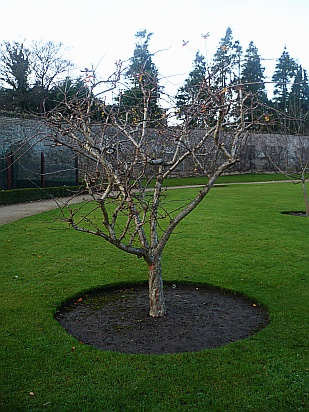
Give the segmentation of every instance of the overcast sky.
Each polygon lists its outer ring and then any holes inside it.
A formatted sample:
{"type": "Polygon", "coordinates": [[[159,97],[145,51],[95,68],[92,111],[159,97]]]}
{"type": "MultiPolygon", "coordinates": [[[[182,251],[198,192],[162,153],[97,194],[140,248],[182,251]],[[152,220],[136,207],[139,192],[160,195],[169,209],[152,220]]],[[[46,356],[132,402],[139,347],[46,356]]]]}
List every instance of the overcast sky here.
{"type": "MultiPolygon", "coordinates": [[[[71,48],[66,57],[82,68],[94,65],[104,77],[113,71],[115,61],[120,59],[124,61],[132,55],[135,43],[134,35],[140,28],[154,33],[149,48],[151,52],[162,51],[156,54],[154,60],[160,72],[175,89],[181,85],[191,69],[195,54],[198,50],[210,60],[220,40],[225,34],[227,27],[232,28],[234,40],[239,40],[245,52],[251,39],[264,59],[274,59],[279,58],[285,45],[291,57],[297,59],[309,72],[309,0],[129,0],[0,0],[1,12],[0,41],[27,41],[38,40],[60,42],[71,48]],[[205,41],[201,35],[208,32],[211,36],[205,41]],[[183,40],[189,41],[186,47],[182,46],[183,40]]],[[[272,77],[275,60],[264,60],[267,67],[266,75],[272,77]]]]}

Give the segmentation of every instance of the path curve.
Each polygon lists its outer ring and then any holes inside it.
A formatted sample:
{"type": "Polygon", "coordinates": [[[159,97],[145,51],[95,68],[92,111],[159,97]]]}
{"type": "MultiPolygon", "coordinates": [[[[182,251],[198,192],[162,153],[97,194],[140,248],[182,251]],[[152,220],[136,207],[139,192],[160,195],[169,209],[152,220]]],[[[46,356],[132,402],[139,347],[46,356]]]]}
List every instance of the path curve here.
{"type": "Polygon", "coordinates": [[[77,196],[73,198],[71,197],[52,199],[42,200],[31,202],[0,206],[0,225],[2,225],[30,216],[62,207],[68,204],[74,204],[82,202],[83,200],[87,200],[85,196],[77,196]]]}
{"type": "MultiPolygon", "coordinates": [[[[84,200],[89,200],[91,196],[87,196],[83,196],[69,197],[64,198],[50,199],[24,203],[20,203],[11,205],[0,206],[0,226],[20,219],[47,211],[52,210],[67,204],[74,204],[82,202],[84,200]]],[[[222,186],[236,184],[254,184],[275,183],[279,183],[288,182],[285,180],[283,181],[252,182],[242,182],[222,184],[217,184],[214,186],[222,186]]],[[[203,187],[203,185],[188,185],[190,186],[185,186],[169,187],[169,189],[203,187]]]]}

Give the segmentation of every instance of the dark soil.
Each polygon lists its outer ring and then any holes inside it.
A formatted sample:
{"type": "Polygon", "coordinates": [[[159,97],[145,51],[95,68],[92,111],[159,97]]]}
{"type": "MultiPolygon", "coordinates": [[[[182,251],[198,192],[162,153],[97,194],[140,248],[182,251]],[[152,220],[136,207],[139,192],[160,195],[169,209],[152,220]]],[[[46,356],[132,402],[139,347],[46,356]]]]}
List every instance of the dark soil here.
{"type": "Polygon", "coordinates": [[[268,312],[256,302],[226,290],[205,286],[187,284],[183,285],[170,284],[165,286],[165,294],[167,309],[167,316],[163,318],[150,318],[148,314],[148,296],[147,285],[123,286],[90,292],[81,297],[67,303],[57,311],[56,318],[67,331],[82,343],[90,345],[102,350],[134,354],[164,354],[199,351],[208,348],[215,348],[247,337],[257,332],[269,324],[268,312]]]}
{"type": "Polygon", "coordinates": [[[293,216],[304,217],[306,217],[306,212],[302,211],[283,211],[285,212],[281,212],[281,214],[285,214],[293,216]]]}

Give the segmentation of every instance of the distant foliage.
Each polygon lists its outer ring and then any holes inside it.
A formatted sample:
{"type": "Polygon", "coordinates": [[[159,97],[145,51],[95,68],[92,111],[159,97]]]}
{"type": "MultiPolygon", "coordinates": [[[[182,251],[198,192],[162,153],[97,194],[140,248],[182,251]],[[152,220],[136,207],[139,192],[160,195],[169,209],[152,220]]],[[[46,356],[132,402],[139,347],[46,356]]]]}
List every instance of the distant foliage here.
{"type": "MultiPolygon", "coordinates": [[[[263,59],[252,40],[244,52],[239,40],[234,41],[232,30],[229,26],[219,43],[210,64],[206,63],[204,56],[197,50],[192,69],[184,83],[178,90],[175,97],[176,113],[179,121],[188,106],[195,102],[199,107],[203,99],[207,101],[209,90],[205,82],[211,72],[216,75],[217,82],[212,91],[224,90],[227,84],[242,84],[247,92],[252,93],[252,100],[247,102],[254,105],[257,97],[265,106],[265,110],[260,105],[260,112],[254,111],[255,115],[259,117],[263,116],[268,123],[267,132],[280,132],[296,134],[309,134],[309,88],[307,71],[291,56],[285,47],[281,55],[277,60],[272,78],[274,93],[272,99],[268,98],[265,86],[266,81],[262,64],[263,59]]],[[[2,41],[0,55],[0,113],[12,115],[35,115],[47,113],[56,107],[60,110],[66,110],[61,99],[65,92],[66,97],[76,96],[76,88],[82,96],[88,93],[90,81],[94,82],[89,69],[82,70],[86,75],[76,78],[69,78],[67,72],[75,65],[62,57],[66,51],[62,43],[35,41],[28,46],[25,42],[14,42],[2,41]]],[[[166,111],[161,102],[164,90],[160,83],[159,71],[155,63],[155,53],[150,52],[149,47],[153,33],[149,33],[145,30],[140,30],[135,34],[136,44],[128,66],[123,73],[123,83],[111,105],[118,116],[126,117],[127,122],[137,124],[143,120],[144,99],[149,97],[149,111],[151,115],[148,119],[154,127],[162,126],[166,111]]],[[[203,115],[196,115],[189,127],[201,127],[203,115]]],[[[92,113],[95,118],[101,118],[100,109],[96,114],[92,113]]],[[[265,123],[261,128],[257,128],[265,132],[265,123]]],[[[106,102],[101,102],[106,108],[106,102]]]]}

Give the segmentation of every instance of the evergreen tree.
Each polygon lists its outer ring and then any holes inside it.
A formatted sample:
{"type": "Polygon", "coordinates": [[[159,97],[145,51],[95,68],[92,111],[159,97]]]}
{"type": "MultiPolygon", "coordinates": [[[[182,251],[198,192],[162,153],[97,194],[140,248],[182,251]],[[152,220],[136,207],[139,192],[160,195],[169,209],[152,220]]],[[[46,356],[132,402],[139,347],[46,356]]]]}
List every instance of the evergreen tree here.
{"type": "Polygon", "coordinates": [[[222,92],[232,94],[232,88],[224,90],[227,84],[232,85],[239,82],[242,50],[239,41],[233,42],[232,30],[229,27],[226,31],[225,37],[221,39],[219,46],[213,60],[213,64],[207,69],[204,57],[198,52],[193,63],[193,68],[185,82],[184,86],[179,89],[176,98],[176,104],[178,111],[178,117],[183,119],[183,112],[188,117],[187,107],[190,107],[190,121],[187,126],[196,127],[203,126],[207,118],[207,125],[210,126],[215,119],[215,115],[212,115],[209,111],[209,102],[214,95],[219,93],[218,98],[223,97],[222,92]],[[199,108],[199,111],[194,111],[194,108],[199,108]]]}
{"type": "Polygon", "coordinates": [[[155,122],[160,119],[164,114],[163,110],[159,107],[160,89],[158,78],[158,71],[152,60],[152,56],[148,48],[152,33],[148,33],[144,29],[135,34],[138,41],[134,51],[133,56],[130,60],[130,64],[125,76],[129,80],[130,87],[120,94],[117,100],[122,118],[131,123],[137,124],[144,120],[155,122]],[[145,120],[145,107],[149,110],[145,120]]]}
{"type": "Polygon", "coordinates": [[[0,102],[2,110],[8,110],[24,112],[27,111],[38,113],[43,113],[46,109],[45,104],[50,98],[49,94],[52,87],[57,85],[56,80],[63,76],[67,69],[73,66],[71,62],[62,59],[62,43],[56,44],[50,41],[46,43],[38,42],[33,42],[29,49],[24,43],[14,42],[4,42],[2,45],[1,55],[0,78],[4,84],[5,88],[0,91],[1,98],[0,102]]]}
{"type": "Polygon", "coordinates": [[[68,76],[57,85],[54,85],[49,92],[48,97],[45,103],[45,109],[47,113],[55,108],[60,112],[66,113],[70,112],[74,106],[74,101],[77,102],[78,100],[85,99],[88,94],[89,94],[89,90],[82,78],[73,79],[68,76]]]}
{"type": "MultiPolygon", "coordinates": [[[[184,112],[186,112],[188,107],[194,107],[194,103],[197,107],[207,96],[207,92],[206,87],[202,87],[207,85],[205,84],[206,78],[206,63],[203,55],[201,55],[198,51],[193,62],[193,70],[189,73],[189,77],[185,81],[184,86],[180,87],[177,93],[176,98],[176,106],[178,110],[178,117],[181,118],[184,112]]],[[[198,112],[195,120],[189,125],[199,126],[202,121],[202,117],[198,112]]]]}
{"type": "Polygon", "coordinates": [[[265,80],[264,72],[265,68],[261,66],[261,60],[258,51],[257,47],[255,47],[252,41],[251,41],[244,57],[244,61],[242,65],[241,78],[241,82],[244,86],[247,92],[249,92],[253,95],[257,96],[263,100],[266,100],[266,96],[264,80],[265,80]]]}
{"type": "Polygon", "coordinates": [[[306,70],[303,70],[302,66],[299,66],[296,73],[293,84],[291,88],[288,99],[289,117],[291,120],[291,131],[294,133],[304,133],[308,131],[309,121],[309,89],[308,78],[306,70]]]}
{"type": "Polygon", "coordinates": [[[283,112],[287,112],[287,108],[289,89],[290,89],[289,85],[294,77],[296,73],[297,67],[295,60],[291,58],[285,47],[283,53],[277,61],[274,74],[272,79],[275,84],[274,93],[274,101],[278,109],[283,112]]]}
{"type": "Polygon", "coordinates": [[[4,42],[2,46],[0,75],[0,79],[8,86],[8,93],[12,99],[17,110],[24,111],[28,105],[29,80],[30,70],[30,64],[29,60],[30,52],[24,45],[23,43],[13,42],[4,42]]]}
{"type": "MultiPolygon", "coordinates": [[[[253,107],[258,102],[267,104],[267,95],[265,90],[265,86],[264,79],[265,79],[264,72],[265,69],[261,66],[261,60],[256,47],[251,40],[245,54],[243,64],[242,62],[241,78],[240,80],[245,90],[249,95],[246,100],[247,105],[253,107]]],[[[264,111],[263,107],[261,105],[260,108],[250,112],[251,119],[246,119],[252,121],[253,121],[253,114],[256,118],[260,118],[263,115],[264,111]]]]}
{"type": "Polygon", "coordinates": [[[12,42],[14,43],[7,42],[3,43],[1,58],[1,80],[5,82],[9,87],[15,91],[26,92],[29,88],[28,78],[30,73],[30,66],[29,59],[30,51],[24,47],[24,43],[12,42]]]}
{"type": "Polygon", "coordinates": [[[225,88],[226,84],[240,77],[240,66],[242,51],[239,41],[235,41],[233,44],[233,36],[231,28],[228,27],[225,36],[221,40],[214,56],[212,68],[213,71],[219,73],[220,75],[218,79],[218,87],[225,88]]]}

